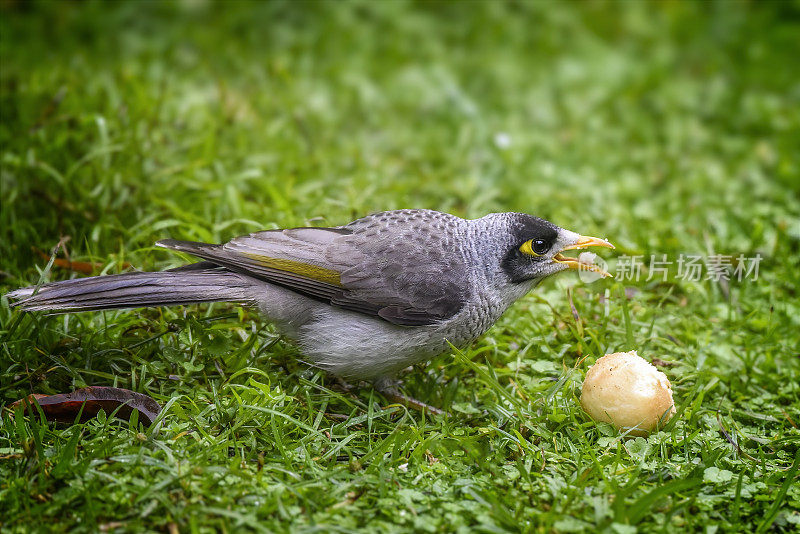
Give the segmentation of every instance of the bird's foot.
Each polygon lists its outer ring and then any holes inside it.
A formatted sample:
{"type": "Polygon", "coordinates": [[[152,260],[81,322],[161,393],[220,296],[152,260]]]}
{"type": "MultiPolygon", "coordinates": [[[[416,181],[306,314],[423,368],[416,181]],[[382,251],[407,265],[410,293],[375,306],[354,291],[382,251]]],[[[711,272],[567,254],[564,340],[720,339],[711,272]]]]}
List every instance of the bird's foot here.
{"type": "Polygon", "coordinates": [[[426,412],[435,415],[440,415],[446,413],[445,411],[408,396],[404,395],[399,391],[396,381],[389,379],[381,379],[374,382],[375,389],[389,400],[420,412],[426,412]]]}

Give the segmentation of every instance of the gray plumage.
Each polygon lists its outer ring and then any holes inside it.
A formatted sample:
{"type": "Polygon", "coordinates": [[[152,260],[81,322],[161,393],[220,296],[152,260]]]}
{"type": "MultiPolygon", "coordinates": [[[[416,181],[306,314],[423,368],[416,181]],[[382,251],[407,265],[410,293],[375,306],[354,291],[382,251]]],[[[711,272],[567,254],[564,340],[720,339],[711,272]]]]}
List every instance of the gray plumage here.
{"type": "Polygon", "coordinates": [[[412,364],[423,361],[447,349],[449,343],[463,347],[485,332],[513,302],[525,294],[545,277],[575,266],[557,253],[565,248],[583,248],[580,239],[589,239],[529,215],[513,213],[491,214],[473,221],[429,210],[401,210],[370,215],[342,227],[271,230],[238,237],[222,245],[170,240],[159,241],[160,246],[193,254],[205,261],[164,272],[138,272],[64,281],[18,290],[7,294],[13,305],[29,311],[77,311],[227,301],[255,306],[298,345],[312,364],[343,377],[373,380],[383,379],[412,364]],[[540,254],[530,251],[531,242],[545,251],[540,254]]]}

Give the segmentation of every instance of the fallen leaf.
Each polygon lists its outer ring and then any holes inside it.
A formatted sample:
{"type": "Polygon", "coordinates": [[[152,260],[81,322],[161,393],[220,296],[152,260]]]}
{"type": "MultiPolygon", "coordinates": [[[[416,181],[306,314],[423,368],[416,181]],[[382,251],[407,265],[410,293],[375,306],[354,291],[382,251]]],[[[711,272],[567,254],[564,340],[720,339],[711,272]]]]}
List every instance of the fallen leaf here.
{"type": "MultiPolygon", "coordinates": [[[[74,261],[67,259],[55,258],[53,264],[56,267],[85,274],[92,274],[100,270],[104,267],[104,264],[100,262],[94,262],[74,261]]],[[[42,251],[33,247],[34,251],[42,258],[49,261],[50,256],[42,251]]],[[[126,269],[130,267],[130,262],[124,262],[121,268],[126,269]]]]}
{"type": "Polygon", "coordinates": [[[81,388],[70,393],[51,395],[32,394],[11,404],[12,409],[21,404],[31,410],[34,402],[39,405],[48,421],[55,421],[67,423],[73,423],[80,412],[81,414],[80,422],[84,422],[96,416],[102,408],[108,415],[116,410],[116,416],[128,420],[134,410],[139,411],[139,420],[149,425],[155,421],[161,410],[161,406],[149,396],[126,389],[110,387],[97,387],[81,388]]]}
{"type": "Polygon", "coordinates": [[[677,365],[677,363],[664,360],[661,359],[656,357],[651,360],[651,364],[657,367],[670,367],[676,365],[677,365]]]}

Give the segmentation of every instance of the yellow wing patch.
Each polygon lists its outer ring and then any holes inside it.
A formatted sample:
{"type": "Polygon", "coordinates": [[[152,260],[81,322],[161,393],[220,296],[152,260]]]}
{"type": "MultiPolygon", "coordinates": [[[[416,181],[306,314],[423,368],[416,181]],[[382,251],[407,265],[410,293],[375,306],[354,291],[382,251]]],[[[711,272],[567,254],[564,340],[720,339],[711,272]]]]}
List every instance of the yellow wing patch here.
{"type": "Polygon", "coordinates": [[[274,258],[257,254],[248,253],[243,254],[265,267],[291,273],[307,278],[337,286],[342,287],[340,273],[334,270],[293,260],[278,258],[274,258]]]}

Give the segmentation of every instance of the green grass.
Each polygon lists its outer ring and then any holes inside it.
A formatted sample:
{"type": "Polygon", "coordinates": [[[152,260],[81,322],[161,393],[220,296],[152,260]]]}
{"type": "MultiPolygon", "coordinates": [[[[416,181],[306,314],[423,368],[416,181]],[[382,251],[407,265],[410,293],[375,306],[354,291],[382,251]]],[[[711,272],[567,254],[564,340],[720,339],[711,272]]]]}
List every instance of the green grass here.
{"type": "Polygon", "coordinates": [[[733,281],[615,280],[584,284],[570,274],[550,281],[516,305],[471,348],[446,354],[403,376],[405,392],[451,413],[434,419],[390,404],[367,386],[344,394],[331,379],[298,362],[298,352],[251,312],[226,305],[45,316],[0,309],[0,403],[4,406],[29,393],[57,393],[88,385],[116,385],[149,394],[166,406],[162,420],[151,428],[101,417],[82,425],[58,426],[3,409],[0,431],[0,529],[7,531],[319,531],[562,532],[795,531],[800,523],[800,353],[800,90],[796,40],[800,27],[798,2],[450,3],[406,2],[291,3],[13,2],[0,3],[1,293],[36,282],[84,275],[53,268],[32,247],[48,252],[63,236],[72,259],[102,263],[96,274],[120,272],[125,261],[144,271],[176,266],[186,259],[151,246],[162,237],[218,242],[257,229],[343,223],[374,210],[424,206],[473,218],[491,211],[526,211],[582,233],[609,237],[623,255],[763,255],[758,280],[733,281]],[[664,430],[645,438],[628,438],[588,419],[579,406],[580,383],[588,366],[603,353],[631,349],[668,362],[679,415],[664,430]]]}

